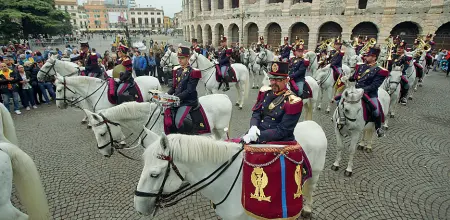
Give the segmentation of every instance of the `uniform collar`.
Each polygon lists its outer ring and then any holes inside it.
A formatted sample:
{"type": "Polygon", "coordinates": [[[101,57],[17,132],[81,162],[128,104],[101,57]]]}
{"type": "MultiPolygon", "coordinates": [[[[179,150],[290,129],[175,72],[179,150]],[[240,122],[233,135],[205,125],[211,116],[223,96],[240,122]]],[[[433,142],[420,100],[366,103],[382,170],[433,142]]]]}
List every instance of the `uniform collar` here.
{"type": "Polygon", "coordinates": [[[283,89],[285,90],[279,91],[278,93],[272,92],[275,94],[273,95],[279,96],[283,94],[287,91],[287,88],[283,89]]]}

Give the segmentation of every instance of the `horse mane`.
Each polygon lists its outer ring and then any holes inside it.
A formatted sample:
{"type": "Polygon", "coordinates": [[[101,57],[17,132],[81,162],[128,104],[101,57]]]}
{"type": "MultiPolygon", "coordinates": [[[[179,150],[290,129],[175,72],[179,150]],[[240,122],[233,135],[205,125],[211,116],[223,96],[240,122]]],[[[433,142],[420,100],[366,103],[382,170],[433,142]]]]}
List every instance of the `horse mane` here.
{"type": "MultiPolygon", "coordinates": [[[[185,135],[179,134],[172,134],[167,136],[167,147],[169,150],[173,159],[177,161],[188,163],[202,163],[206,162],[215,163],[222,163],[228,161],[240,148],[242,146],[236,143],[215,140],[211,137],[207,136],[185,135]]],[[[161,145],[158,147],[148,147],[144,153],[144,157],[153,159],[157,155],[162,153],[165,151],[161,145]]]]}
{"type": "Polygon", "coordinates": [[[66,81],[68,82],[73,86],[72,84],[81,85],[85,85],[89,84],[104,81],[98,78],[85,76],[73,76],[71,77],[66,77],[66,81]]]}
{"type": "Polygon", "coordinates": [[[149,116],[150,112],[153,111],[156,106],[156,104],[155,103],[145,102],[141,103],[135,102],[126,102],[119,105],[109,108],[105,109],[101,111],[100,112],[105,115],[105,117],[112,121],[124,120],[128,120],[142,117],[146,117],[149,116]]]}
{"type": "Polygon", "coordinates": [[[1,135],[0,139],[6,138],[8,141],[15,145],[18,145],[18,139],[16,135],[15,128],[12,117],[6,108],[1,102],[0,105],[0,124],[1,122],[0,131],[0,135],[1,135]]]}

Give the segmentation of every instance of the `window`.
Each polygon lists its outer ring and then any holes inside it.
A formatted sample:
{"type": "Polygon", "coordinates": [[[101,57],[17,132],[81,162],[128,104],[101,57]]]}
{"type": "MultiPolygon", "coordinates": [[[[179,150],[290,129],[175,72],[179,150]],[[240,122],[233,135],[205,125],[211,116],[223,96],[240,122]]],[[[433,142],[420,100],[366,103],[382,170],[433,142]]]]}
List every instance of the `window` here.
{"type": "Polygon", "coordinates": [[[142,24],[142,18],[138,18],[138,23],[141,24],[142,24]]]}
{"type": "Polygon", "coordinates": [[[141,15],[141,12],[139,12],[136,14],[141,15]]]}
{"type": "Polygon", "coordinates": [[[132,23],[133,25],[137,22],[135,22],[135,18],[132,18],[132,23]]]}
{"type": "Polygon", "coordinates": [[[161,18],[157,18],[157,23],[160,24],[161,22],[161,18]]]}
{"type": "Polygon", "coordinates": [[[148,18],[145,18],[145,24],[148,25],[149,23],[148,18]]]}
{"type": "Polygon", "coordinates": [[[131,12],[131,15],[134,15],[135,13],[136,12],[131,12]]]}
{"type": "Polygon", "coordinates": [[[157,15],[160,15],[160,12],[158,12],[157,15]]]}
{"type": "Polygon", "coordinates": [[[154,15],[154,12],[151,12],[151,15],[154,15]]]}
{"type": "Polygon", "coordinates": [[[71,16],[76,16],[76,13],[71,13],[71,16]]]}
{"type": "Polygon", "coordinates": [[[76,25],[76,21],[77,20],[73,19],[73,24],[76,25]]]}
{"type": "Polygon", "coordinates": [[[358,3],[358,9],[366,9],[367,5],[367,0],[359,0],[358,3]]]}
{"type": "Polygon", "coordinates": [[[71,9],[74,9],[74,6],[71,6],[71,9]]]}
{"type": "Polygon", "coordinates": [[[151,18],[151,23],[154,24],[155,22],[155,18],[151,18]]]}
{"type": "Polygon", "coordinates": [[[148,12],[144,12],[144,15],[148,15],[148,12]]]}
{"type": "Polygon", "coordinates": [[[64,8],[67,12],[68,9],[68,6],[64,6],[64,8]]]}

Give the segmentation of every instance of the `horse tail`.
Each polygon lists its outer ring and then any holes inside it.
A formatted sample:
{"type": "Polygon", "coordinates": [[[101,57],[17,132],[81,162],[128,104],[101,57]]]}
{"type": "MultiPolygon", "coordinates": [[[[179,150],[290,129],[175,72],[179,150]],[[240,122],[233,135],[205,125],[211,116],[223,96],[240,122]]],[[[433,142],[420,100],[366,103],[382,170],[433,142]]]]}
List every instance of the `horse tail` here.
{"type": "Polygon", "coordinates": [[[18,140],[16,135],[15,128],[12,118],[9,112],[3,104],[0,104],[0,110],[2,125],[4,126],[0,127],[0,132],[4,134],[4,135],[8,141],[15,145],[18,145],[18,140]]]}
{"type": "Polygon", "coordinates": [[[43,186],[42,185],[38,171],[35,164],[31,158],[24,152],[14,144],[7,144],[2,150],[6,152],[10,156],[13,170],[13,180],[15,184],[20,201],[24,206],[27,211],[27,213],[32,220],[46,220],[51,219],[49,208],[43,186]]]}

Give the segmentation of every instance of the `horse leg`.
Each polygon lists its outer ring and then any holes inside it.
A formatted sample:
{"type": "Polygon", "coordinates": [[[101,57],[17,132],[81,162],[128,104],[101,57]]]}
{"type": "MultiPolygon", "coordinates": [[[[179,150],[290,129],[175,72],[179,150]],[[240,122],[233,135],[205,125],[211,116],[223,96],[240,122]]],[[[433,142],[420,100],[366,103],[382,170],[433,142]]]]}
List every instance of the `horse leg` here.
{"type": "Polygon", "coordinates": [[[418,83],[419,79],[417,76],[414,81],[414,91],[417,91],[418,90],[417,86],[418,88],[418,83]]]}
{"type": "Polygon", "coordinates": [[[243,87],[243,85],[241,89],[241,81],[240,81],[235,84],[237,93],[237,98],[238,98],[235,104],[237,107],[238,105],[240,110],[241,110],[243,105],[243,99],[244,95],[243,91],[241,91],[243,87]]]}
{"type": "Polygon", "coordinates": [[[331,106],[330,106],[333,100],[332,91],[333,90],[329,88],[327,91],[328,99],[326,112],[327,114],[331,112],[330,111],[331,106]]]}
{"type": "Polygon", "coordinates": [[[371,124],[366,130],[365,128],[366,132],[365,139],[367,145],[366,145],[365,149],[367,153],[371,153],[372,151],[372,144],[373,136],[375,132],[374,124],[372,122],[372,126],[371,124]]]}
{"type": "Polygon", "coordinates": [[[88,117],[86,116],[82,119],[81,124],[87,124],[88,122],[88,117]]]}
{"type": "Polygon", "coordinates": [[[359,138],[359,132],[354,132],[351,136],[351,140],[349,148],[349,159],[347,168],[344,172],[344,176],[345,175],[349,177],[352,175],[352,171],[354,155],[355,154],[356,146],[358,142],[359,138]]]}
{"type": "Polygon", "coordinates": [[[314,103],[312,99],[313,98],[310,98],[307,103],[307,109],[306,107],[307,111],[305,117],[306,120],[313,120],[313,115],[312,117],[313,111],[313,109],[314,103]]]}
{"type": "MultiPolygon", "coordinates": [[[[332,166],[331,169],[335,171],[339,170],[339,165],[340,161],[342,158],[341,154],[344,147],[343,136],[341,135],[339,130],[336,125],[336,122],[334,122],[335,130],[336,139],[337,143],[337,151],[335,161],[332,166]]],[[[336,115],[335,117],[337,117],[336,115]]]]}
{"type": "Polygon", "coordinates": [[[301,215],[304,218],[309,218],[311,217],[312,209],[313,197],[313,193],[316,188],[317,183],[321,172],[323,172],[321,170],[317,171],[313,170],[312,173],[312,177],[309,179],[304,183],[303,192],[305,203],[302,210],[301,215]]]}
{"type": "Polygon", "coordinates": [[[324,89],[323,89],[320,87],[319,93],[317,101],[318,102],[317,105],[317,109],[320,110],[321,110],[321,106],[323,97],[324,89]]]}

